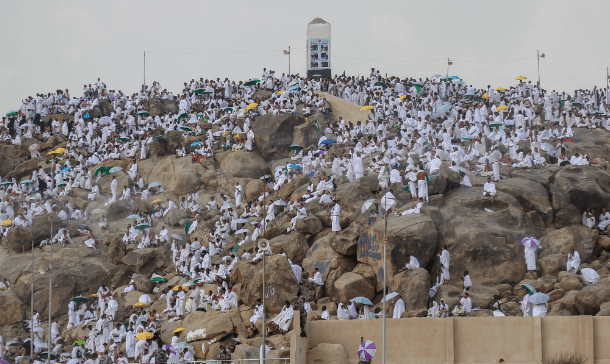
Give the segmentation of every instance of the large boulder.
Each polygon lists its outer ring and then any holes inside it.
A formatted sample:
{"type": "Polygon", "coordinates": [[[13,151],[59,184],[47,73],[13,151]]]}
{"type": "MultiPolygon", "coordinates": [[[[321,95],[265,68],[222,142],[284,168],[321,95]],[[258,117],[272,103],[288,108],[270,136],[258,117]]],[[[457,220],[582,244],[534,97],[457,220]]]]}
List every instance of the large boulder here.
{"type": "MultiPolygon", "coordinates": [[[[62,249],[58,249],[53,252],[53,291],[52,314],[55,317],[67,314],[67,305],[72,297],[81,294],[87,296],[95,291],[95,287],[110,284],[117,271],[117,266],[110,264],[104,255],[98,254],[99,250],[85,249],[69,244],[62,249]]],[[[48,269],[50,261],[50,253],[46,250],[35,252],[33,267],[30,254],[22,254],[16,255],[5,261],[0,265],[0,276],[5,277],[12,283],[11,291],[23,302],[27,311],[31,298],[32,270],[34,270],[33,280],[34,290],[34,309],[40,312],[44,317],[48,317],[49,281],[48,269]]]]}
{"type": "Polygon", "coordinates": [[[375,295],[375,288],[366,278],[359,274],[351,272],[347,272],[334,282],[334,297],[336,302],[345,304],[350,302],[348,301],[355,297],[361,296],[373,299],[375,295]]]}
{"type": "Polygon", "coordinates": [[[176,158],[172,156],[159,159],[155,161],[148,159],[139,163],[138,166],[139,172],[148,183],[155,182],[160,182],[166,191],[172,191],[179,195],[185,195],[196,191],[200,188],[202,181],[201,177],[205,172],[204,167],[199,163],[192,163],[192,159],[189,157],[176,158]]]}
{"type": "Polygon", "coordinates": [[[302,219],[297,220],[295,228],[296,231],[303,234],[310,234],[315,235],[323,229],[322,224],[318,218],[314,215],[310,215],[302,219]]]}
{"type": "Polygon", "coordinates": [[[547,227],[549,226],[553,218],[553,209],[550,204],[547,191],[542,184],[523,178],[511,178],[497,183],[497,190],[504,192],[513,197],[519,202],[525,211],[534,211],[540,216],[547,227]]]}
{"type": "Polygon", "coordinates": [[[315,121],[310,116],[305,123],[299,125],[294,128],[294,136],[293,143],[300,145],[306,148],[310,146],[316,146],[320,138],[323,134],[323,130],[319,131],[315,121]]]}
{"type": "MultiPolygon", "coordinates": [[[[269,294],[265,301],[266,312],[277,313],[281,310],[286,300],[292,300],[299,290],[298,283],[291,267],[285,256],[274,255],[265,259],[266,269],[265,276],[265,294],[269,294]]],[[[235,283],[242,283],[240,299],[248,306],[255,307],[257,298],[262,298],[263,290],[263,263],[259,262],[254,265],[249,261],[241,261],[236,264],[235,270],[231,272],[231,277],[235,283]]]]}
{"type": "Polygon", "coordinates": [[[249,181],[245,187],[244,191],[245,195],[245,201],[248,201],[255,200],[259,197],[265,186],[263,181],[259,179],[251,179],[253,180],[249,181]]]}
{"type": "Polygon", "coordinates": [[[567,255],[563,254],[550,254],[541,259],[539,263],[542,270],[543,274],[549,274],[553,275],[558,273],[560,271],[566,269],[567,255]]]}
{"type": "Polygon", "coordinates": [[[288,259],[292,260],[294,265],[302,262],[309,248],[305,235],[300,233],[293,233],[288,235],[280,235],[270,240],[271,249],[274,254],[278,254],[280,249],[282,249],[288,259]]]}
{"type": "Polygon", "coordinates": [[[602,303],[610,301],[610,279],[606,278],[584,288],[576,293],[575,303],[578,310],[581,314],[590,315],[595,315],[600,310],[600,306],[602,303]]]}
{"type": "Polygon", "coordinates": [[[122,260],[126,253],[126,246],[122,239],[122,237],[120,234],[113,236],[110,240],[109,246],[107,251],[108,257],[112,264],[118,264],[122,262],[122,260]]]}
{"type": "Polygon", "coordinates": [[[564,190],[569,194],[571,203],[580,211],[584,211],[586,207],[597,211],[603,207],[607,207],[610,201],[608,195],[610,191],[610,173],[604,170],[590,166],[584,165],[567,165],[560,169],[551,179],[552,182],[564,190]]]}
{"type": "Polygon", "coordinates": [[[307,352],[307,364],[348,364],[347,354],[344,347],[340,344],[321,343],[317,345],[308,349],[307,352]]]}
{"type": "Polygon", "coordinates": [[[360,237],[366,230],[364,226],[358,223],[351,223],[346,229],[342,230],[341,234],[334,235],[332,241],[332,248],[336,251],[344,255],[349,256],[355,254],[357,250],[360,237]]]}
{"type": "Polygon", "coordinates": [[[255,151],[250,152],[244,151],[238,151],[236,152],[220,152],[215,154],[216,159],[220,162],[220,167],[225,175],[228,177],[235,177],[258,178],[268,173],[268,169],[265,161],[259,152],[255,151]]]}
{"type": "Polygon", "coordinates": [[[172,264],[172,256],[171,251],[164,248],[146,248],[144,249],[140,249],[132,250],[123,257],[122,263],[128,266],[134,272],[147,276],[151,276],[153,272],[158,272],[172,264]]]}
{"type": "Polygon", "coordinates": [[[255,142],[256,148],[265,160],[279,159],[288,157],[290,152],[289,147],[293,143],[295,126],[305,123],[305,118],[293,114],[279,115],[273,115],[269,113],[255,119],[251,124],[251,126],[255,134],[255,142]]]}
{"type": "Polygon", "coordinates": [[[22,302],[17,295],[14,290],[5,290],[7,291],[0,290],[0,307],[2,307],[3,313],[0,317],[0,326],[9,325],[16,323],[20,321],[24,318],[24,306],[22,302]]]}
{"type": "MultiPolygon", "coordinates": [[[[390,213],[387,222],[387,261],[388,279],[387,284],[391,284],[392,277],[407,263],[407,256],[412,255],[418,258],[425,268],[434,258],[438,248],[437,231],[434,223],[428,216],[421,214],[411,214],[397,217],[390,213]]],[[[377,288],[382,287],[384,276],[383,244],[382,240],[384,235],[385,225],[383,219],[378,219],[372,226],[373,230],[367,230],[360,235],[357,251],[357,260],[370,266],[375,272],[377,276],[377,288]]]]}
{"type": "Polygon", "coordinates": [[[330,297],[334,296],[334,282],[338,279],[345,273],[352,271],[355,265],[352,259],[335,251],[332,247],[333,234],[324,237],[316,241],[308,250],[306,257],[303,261],[303,269],[309,277],[313,271],[317,267],[322,276],[323,282],[325,283],[324,288],[326,295],[330,297]]]}
{"type": "Polygon", "coordinates": [[[246,344],[243,344],[236,346],[235,351],[232,353],[231,358],[232,360],[236,361],[239,359],[259,359],[260,353],[260,349],[246,344]]]}
{"type": "Polygon", "coordinates": [[[572,225],[559,229],[549,229],[540,239],[542,248],[541,255],[543,257],[548,254],[568,254],[570,248],[574,248],[579,254],[582,261],[588,260],[592,253],[599,236],[598,231],[580,224],[578,225],[572,225]]]}
{"type": "Polygon", "coordinates": [[[570,196],[567,192],[560,187],[550,182],[549,187],[550,202],[553,209],[553,226],[556,228],[561,228],[569,225],[581,223],[581,215],[577,208],[571,203],[570,196]]]}
{"type": "Polygon", "coordinates": [[[397,274],[392,278],[392,282],[390,286],[390,292],[399,292],[405,303],[405,307],[406,311],[405,316],[421,316],[421,314],[427,310],[428,294],[430,286],[430,276],[427,270],[423,268],[416,268],[418,269],[404,271],[397,274]]]}
{"type": "MultiPolygon", "coordinates": [[[[440,210],[442,221],[437,224],[441,240],[439,245],[447,245],[451,257],[450,268],[450,275],[452,279],[458,278],[466,270],[482,284],[506,283],[520,281],[526,272],[523,256],[523,247],[519,242],[526,236],[539,236],[540,229],[544,228],[544,223],[537,213],[532,211],[526,213],[517,200],[510,195],[500,191],[494,202],[482,196],[478,188],[460,188],[444,194],[444,203],[440,210]]],[[[435,269],[439,264],[437,259],[435,269]]]]}

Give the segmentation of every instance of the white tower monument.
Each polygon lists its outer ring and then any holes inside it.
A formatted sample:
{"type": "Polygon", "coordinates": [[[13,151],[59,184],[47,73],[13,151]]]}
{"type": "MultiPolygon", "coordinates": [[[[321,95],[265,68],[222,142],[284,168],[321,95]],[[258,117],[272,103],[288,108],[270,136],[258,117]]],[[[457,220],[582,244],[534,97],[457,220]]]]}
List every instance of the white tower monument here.
{"type": "Polygon", "coordinates": [[[314,18],[308,25],[306,39],[307,39],[306,52],[307,78],[310,78],[318,75],[324,78],[331,78],[331,60],[330,56],[331,48],[331,24],[320,18],[314,18]]]}

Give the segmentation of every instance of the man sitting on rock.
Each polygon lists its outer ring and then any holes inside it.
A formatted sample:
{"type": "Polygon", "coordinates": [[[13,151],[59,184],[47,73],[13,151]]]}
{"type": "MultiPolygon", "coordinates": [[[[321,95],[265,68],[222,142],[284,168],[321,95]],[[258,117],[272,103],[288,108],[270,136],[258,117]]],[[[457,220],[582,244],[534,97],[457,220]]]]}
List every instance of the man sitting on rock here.
{"type": "Polygon", "coordinates": [[[484,189],[483,194],[485,196],[491,196],[491,200],[492,204],[494,202],[494,198],[497,194],[495,186],[496,185],[492,182],[490,176],[489,178],[488,176],[487,181],[484,185],[484,189]]]}
{"type": "Polygon", "coordinates": [[[322,276],[318,268],[314,268],[314,270],[312,273],[312,277],[308,278],[309,286],[310,289],[315,289],[315,286],[322,286],[325,284],[322,280],[322,276]]]}

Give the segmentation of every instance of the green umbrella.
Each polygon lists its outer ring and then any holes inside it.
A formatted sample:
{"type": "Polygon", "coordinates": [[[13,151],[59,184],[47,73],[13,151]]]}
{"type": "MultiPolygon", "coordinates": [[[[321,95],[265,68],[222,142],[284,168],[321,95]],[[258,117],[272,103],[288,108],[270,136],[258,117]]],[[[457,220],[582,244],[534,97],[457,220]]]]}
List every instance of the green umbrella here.
{"type": "Polygon", "coordinates": [[[192,221],[188,221],[185,225],[185,231],[188,235],[188,232],[193,222],[192,221]]]}
{"type": "Polygon", "coordinates": [[[125,137],[120,137],[119,140],[122,141],[129,141],[129,138],[125,137]]]}
{"type": "Polygon", "coordinates": [[[77,340],[79,341],[75,341],[73,344],[73,346],[80,345],[86,345],[87,343],[88,342],[81,340],[77,340]]]}
{"type": "Polygon", "coordinates": [[[453,79],[451,78],[443,78],[440,80],[445,81],[450,81],[453,79]]]}
{"type": "Polygon", "coordinates": [[[383,82],[377,82],[376,84],[375,82],[375,86],[381,86],[386,87],[386,84],[383,82]]]}
{"type": "Polygon", "coordinates": [[[143,110],[139,112],[138,111],[137,115],[149,115],[148,111],[144,110],[143,110]]]}
{"type": "Polygon", "coordinates": [[[418,82],[414,82],[413,85],[417,85],[422,86],[423,84],[421,82],[417,81],[418,82]]]}
{"type": "Polygon", "coordinates": [[[462,85],[466,84],[466,82],[459,80],[454,82],[456,84],[458,84],[462,85]]]}
{"type": "Polygon", "coordinates": [[[202,94],[206,92],[206,89],[204,88],[199,88],[194,91],[196,95],[197,94],[202,94]]]}
{"type": "Polygon", "coordinates": [[[315,74],[311,76],[315,78],[316,77],[323,77],[319,74],[315,74]]]}
{"type": "Polygon", "coordinates": [[[190,131],[191,131],[193,130],[189,127],[183,126],[184,127],[180,127],[180,129],[190,131]]]}
{"type": "Polygon", "coordinates": [[[28,179],[29,180],[25,180],[20,183],[22,184],[31,184],[35,183],[33,181],[28,179]]]}
{"type": "Polygon", "coordinates": [[[463,96],[472,97],[473,97],[477,94],[473,93],[467,93],[463,96]]]}
{"type": "Polygon", "coordinates": [[[246,86],[251,86],[255,84],[260,83],[261,81],[257,79],[253,79],[253,80],[248,81],[243,84],[246,86]]]}
{"type": "Polygon", "coordinates": [[[443,102],[439,111],[440,114],[443,114],[449,111],[452,107],[452,105],[451,104],[447,102],[443,102]]]}
{"type": "Polygon", "coordinates": [[[493,123],[488,125],[491,127],[496,127],[503,126],[503,124],[499,123],[493,123]]]}
{"type": "Polygon", "coordinates": [[[290,145],[289,148],[291,150],[297,150],[302,148],[303,147],[297,144],[292,144],[294,145],[290,145]]]}
{"type": "Polygon", "coordinates": [[[0,182],[0,186],[5,186],[12,185],[12,182],[6,181],[1,183],[0,182]]]}
{"type": "Polygon", "coordinates": [[[74,298],[73,297],[73,301],[77,304],[79,305],[83,302],[87,302],[89,301],[88,298],[82,296],[78,296],[74,298]]]}
{"type": "Polygon", "coordinates": [[[179,115],[178,120],[179,122],[183,117],[188,118],[189,114],[188,116],[188,113],[181,113],[183,114],[179,115]]]}
{"type": "Polygon", "coordinates": [[[64,182],[62,182],[58,184],[58,187],[62,187],[66,186],[66,183],[64,182]]]}
{"type": "Polygon", "coordinates": [[[106,173],[107,175],[112,167],[100,167],[95,171],[94,175],[97,176],[98,176],[100,172],[106,173]]]}
{"type": "Polygon", "coordinates": [[[151,281],[158,282],[166,282],[167,280],[162,277],[154,277],[156,278],[152,278],[151,281]]]}
{"type": "Polygon", "coordinates": [[[6,115],[7,116],[12,116],[18,114],[18,111],[14,110],[9,111],[6,115]]]}
{"type": "Polygon", "coordinates": [[[415,87],[418,93],[422,91],[422,87],[418,85],[414,84],[413,86],[415,87]]]}
{"type": "Polygon", "coordinates": [[[136,224],[135,229],[141,230],[144,229],[149,228],[149,225],[145,224],[140,224],[142,225],[137,225],[136,224]]]}
{"type": "Polygon", "coordinates": [[[164,136],[154,135],[153,134],[153,138],[157,139],[161,139],[165,140],[165,137],[164,136]]]}

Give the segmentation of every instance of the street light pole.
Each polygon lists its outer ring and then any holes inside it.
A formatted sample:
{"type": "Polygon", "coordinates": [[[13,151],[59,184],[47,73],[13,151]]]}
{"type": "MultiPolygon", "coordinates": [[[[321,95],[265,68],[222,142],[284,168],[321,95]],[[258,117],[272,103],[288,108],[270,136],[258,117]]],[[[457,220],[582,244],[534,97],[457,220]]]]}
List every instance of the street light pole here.
{"type": "Polygon", "coordinates": [[[537,54],[538,70],[538,86],[540,87],[541,82],[540,79],[540,58],[545,58],[545,54],[540,55],[539,50],[537,50],[537,54]]]}
{"type": "Polygon", "coordinates": [[[50,246],[51,244],[50,252],[49,285],[49,313],[48,317],[49,323],[49,333],[47,343],[47,363],[52,363],[50,359],[52,345],[51,347],[51,341],[52,311],[52,290],[53,276],[52,278],[53,271],[52,267],[53,251],[53,219],[51,216],[51,229],[50,231],[51,235],[50,246]]]}
{"type": "Polygon", "coordinates": [[[34,330],[33,332],[34,326],[33,314],[34,296],[34,240],[32,237],[31,244],[32,242],[31,263],[31,313],[30,318],[31,322],[30,324],[31,336],[31,340],[30,344],[31,348],[31,359],[33,359],[34,355],[33,345],[34,341],[34,330]]]}
{"type": "Polygon", "coordinates": [[[288,77],[289,75],[290,77],[290,65],[291,61],[290,60],[291,48],[289,45],[288,50],[289,51],[284,50],[283,53],[283,54],[288,55],[289,61],[288,77]]]}

